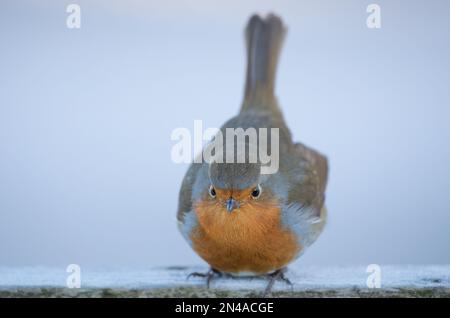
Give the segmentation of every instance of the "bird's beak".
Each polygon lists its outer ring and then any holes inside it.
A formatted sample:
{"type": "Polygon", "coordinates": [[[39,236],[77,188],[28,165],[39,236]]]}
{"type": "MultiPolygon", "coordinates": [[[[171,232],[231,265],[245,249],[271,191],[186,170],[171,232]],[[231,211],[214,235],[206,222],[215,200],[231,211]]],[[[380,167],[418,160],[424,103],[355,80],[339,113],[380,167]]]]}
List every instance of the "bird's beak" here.
{"type": "Polygon", "coordinates": [[[228,212],[231,213],[234,209],[238,207],[238,202],[234,199],[233,198],[229,198],[226,202],[226,207],[228,212]]]}

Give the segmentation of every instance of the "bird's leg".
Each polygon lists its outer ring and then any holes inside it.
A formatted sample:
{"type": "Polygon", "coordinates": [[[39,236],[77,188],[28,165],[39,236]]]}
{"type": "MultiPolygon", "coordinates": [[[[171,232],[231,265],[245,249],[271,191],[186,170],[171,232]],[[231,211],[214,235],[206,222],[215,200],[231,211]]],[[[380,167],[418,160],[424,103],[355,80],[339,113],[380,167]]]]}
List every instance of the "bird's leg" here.
{"type": "Polygon", "coordinates": [[[269,282],[263,294],[263,297],[266,297],[271,291],[276,281],[279,280],[284,282],[290,286],[294,286],[293,285],[289,279],[285,277],[284,273],[288,272],[286,267],[275,271],[275,272],[268,274],[267,277],[269,280],[269,282]]]}
{"type": "Polygon", "coordinates": [[[187,277],[188,280],[190,277],[199,277],[206,278],[206,285],[207,289],[209,289],[211,280],[216,276],[218,277],[222,277],[223,275],[221,272],[213,268],[210,268],[209,272],[203,273],[196,272],[190,273],[187,277]]]}

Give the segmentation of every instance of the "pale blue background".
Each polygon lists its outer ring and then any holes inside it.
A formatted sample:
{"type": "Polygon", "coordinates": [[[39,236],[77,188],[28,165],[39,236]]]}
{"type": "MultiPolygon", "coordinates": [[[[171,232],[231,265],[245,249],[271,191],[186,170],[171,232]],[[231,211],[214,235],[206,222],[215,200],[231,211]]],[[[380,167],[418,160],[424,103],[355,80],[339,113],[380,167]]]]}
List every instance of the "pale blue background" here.
{"type": "Polygon", "coordinates": [[[203,119],[206,127],[217,127],[236,113],[241,101],[245,68],[243,28],[251,13],[273,10],[282,16],[289,28],[279,70],[277,92],[288,122],[296,139],[314,147],[328,155],[331,169],[327,198],[330,219],[322,238],[300,259],[299,264],[312,265],[410,263],[450,263],[450,219],[450,88],[450,1],[336,1],[332,0],[288,1],[22,1],[10,0],[0,2],[0,266],[66,265],[151,267],[202,263],[178,234],[175,218],[179,185],[188,166],[175,164],[170,160],[171,132],[176,127],[192,128],[194,119],[203,119]],[[82,29],[67,30],[65,8],[68,3],[80,3],[82,10],[82,29]],[[374,2],[380,4],[382,11],[382,28],[374,31],[366,27],[366,6],[374,2]]]}

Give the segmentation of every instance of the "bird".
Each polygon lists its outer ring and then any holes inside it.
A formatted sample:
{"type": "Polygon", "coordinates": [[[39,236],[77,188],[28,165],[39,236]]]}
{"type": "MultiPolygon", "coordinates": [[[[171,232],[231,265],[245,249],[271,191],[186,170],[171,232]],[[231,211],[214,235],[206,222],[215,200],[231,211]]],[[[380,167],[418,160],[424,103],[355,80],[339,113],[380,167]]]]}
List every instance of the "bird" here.
{"type": "Polygon", "coordinates": [[[238,114],[223,124],[219,131],[225,134],[226,129],[278,128],[279,165],[276,172],[263,174],[261,160],[250,162],[248,154],[244,154],[245,162],[194,161],[188,168],[180,187],[177,217],[178,227],[182,235],[196,253],[209,264],[210,270],[205,273],[193,273],[189,276],[205,277],[208,289],[212,278],[220,276],[261,276],[269,279],[263,295],[268,295],[277,280],[291,284],[285,275],[288,265],[300,257],[311,244],[315,242],[323,231],[327,218],[327,210],[325,204],[325,193],[328,176],[328,160],[325,155],[299,142],[294,142],[275,94],[276,69],[287,30],[280,16],[270,13],[264,17],[257,14],[251,16],[245,29],[247,65],[243,101],[238,114]]]}

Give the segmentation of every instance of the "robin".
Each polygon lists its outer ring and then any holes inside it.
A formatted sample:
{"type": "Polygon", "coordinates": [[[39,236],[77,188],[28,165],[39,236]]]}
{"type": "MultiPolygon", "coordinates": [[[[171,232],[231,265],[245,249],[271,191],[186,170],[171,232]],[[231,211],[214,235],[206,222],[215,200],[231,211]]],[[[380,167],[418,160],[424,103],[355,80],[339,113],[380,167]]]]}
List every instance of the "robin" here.
{"type": "Polygon", "coordinates": [[[270,293],[275,281],[280,280],[290,283],[284,275],[288,264],[297,259],[320,235],[326,222],[325,193],[328,169],[327,159],[320,153],[300,143],[294,143],[289,130],[285,122],[274,92],[276,71],[278,60],[286,30],[281,19],[271,13],[265,18],[255,15],[251,17],[246,28],[247,60],[247,71],[244,98],[239,114],[224,124],[219,131],[223,132],[228,128],[279,128],[279,166],[277,172],[270,174],[261,174],[261,159],[254,162],[235,163],[210,161],[191,164],[183,180],[179,196],[179,204],[177,218],[180,231],[196,253],[210,265],[211,269],[206,273],[193,273],[190,275],[205,277],[208,288],[212,277],[224,275],[255,275],[268,277],[269,281],[264,294],[270,293]]]}

